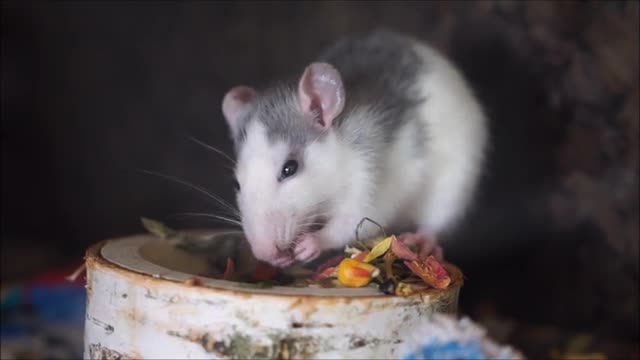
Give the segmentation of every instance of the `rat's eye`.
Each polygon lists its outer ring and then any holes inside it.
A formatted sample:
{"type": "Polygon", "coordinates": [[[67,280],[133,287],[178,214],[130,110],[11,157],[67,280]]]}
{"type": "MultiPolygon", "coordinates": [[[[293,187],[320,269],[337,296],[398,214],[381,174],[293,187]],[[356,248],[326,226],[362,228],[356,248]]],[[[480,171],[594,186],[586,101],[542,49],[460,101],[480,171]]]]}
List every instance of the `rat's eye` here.
{"type": "Polygon", "coordinates": [[[238,181],[234,179],[233,184],[233,186],[236,192],[239,192],[240,190],[240,186],[238,181]]]}
{"type": "Polygon", "coordinates": [[[298,168],[298,162],[294,160],[289,160],[287,161],[286,161],[282,169],[280,176],[280,180],[282,180],[291,176],[295,174],[298,168]]]}

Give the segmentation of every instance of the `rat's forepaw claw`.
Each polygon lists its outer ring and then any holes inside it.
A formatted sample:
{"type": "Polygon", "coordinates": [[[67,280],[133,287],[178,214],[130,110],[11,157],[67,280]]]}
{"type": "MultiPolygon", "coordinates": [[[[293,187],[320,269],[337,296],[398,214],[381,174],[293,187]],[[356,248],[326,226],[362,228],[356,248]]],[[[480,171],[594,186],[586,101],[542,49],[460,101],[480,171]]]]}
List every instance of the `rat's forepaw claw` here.
{"type": "Polygon", "coordinates": [[[296,260],[303,262],[309,262],[315,259],[320,255],[321,251],[317,238],[313,235],[307,234],[302,237],[294,249],[294,256],[296,260]]]}

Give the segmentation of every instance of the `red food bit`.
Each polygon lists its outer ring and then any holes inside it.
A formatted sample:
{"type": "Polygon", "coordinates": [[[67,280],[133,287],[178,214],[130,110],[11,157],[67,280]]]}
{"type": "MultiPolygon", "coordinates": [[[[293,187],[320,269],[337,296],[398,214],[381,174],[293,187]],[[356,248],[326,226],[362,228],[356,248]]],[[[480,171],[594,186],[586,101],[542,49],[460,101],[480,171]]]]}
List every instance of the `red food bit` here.
{"type": "Polygon", "coordinates": [[[314,281],[320,280],[326,278],[334,276],[334,275],[336,271],[336,267],[328,267],[322,271],[314,274],[311,280],[314,281]]]}
{"type": "Polygon", "coordinates": [[[258,262],[253,274],[254,280],[259,281],[270,281],[280,273],[280,269],[263,262],[258,262]]]}
{"type": "Polygon", "coordinates": [[[225,270],[223,275],[223,279],[226,280],[231,280],[232,276],[233,278],[234,270],[234,263],[231,258],[227,258],[227,262],[225,270]]]}
{"type": "Polygon", "coordinates": [[[323,274],[330,268],[336,268],[345,257],[342,255],[337,255],[330,258],[317,268],[313,276],[312,275],[312,280],[317,280],[321,278],[321,274],[323,274]]]}

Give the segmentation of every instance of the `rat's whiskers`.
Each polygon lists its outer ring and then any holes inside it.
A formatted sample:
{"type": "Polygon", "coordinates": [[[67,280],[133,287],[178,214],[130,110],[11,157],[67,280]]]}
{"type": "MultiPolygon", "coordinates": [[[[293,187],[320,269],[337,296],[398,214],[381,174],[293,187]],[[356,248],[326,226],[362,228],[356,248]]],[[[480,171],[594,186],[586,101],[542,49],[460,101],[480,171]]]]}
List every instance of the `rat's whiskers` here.
{"type": "Polygon", "coordinates": [[[235,166],[236,165],[236,161],[224,152],[221,150],[215,147],[197,139],[194,137],[190,137],[190,140],[212,151],[213,151],[222,156],[232,164],[235,166]]]}
{"type": "Polygon", "coordinates": [[[233,215],[239,218],[239,211],[234,207],[219,197],[215,195],[201,187],[197,186],[186,181],[173,176],[163,174],[147,170],[138,170],[144,173],[160,177],[180,184],[188,187],[201,193],[205,195],[210,199],[214,200],[216,204],[224,208],[220,210],[225,210],[229,212],[233,215]]]}

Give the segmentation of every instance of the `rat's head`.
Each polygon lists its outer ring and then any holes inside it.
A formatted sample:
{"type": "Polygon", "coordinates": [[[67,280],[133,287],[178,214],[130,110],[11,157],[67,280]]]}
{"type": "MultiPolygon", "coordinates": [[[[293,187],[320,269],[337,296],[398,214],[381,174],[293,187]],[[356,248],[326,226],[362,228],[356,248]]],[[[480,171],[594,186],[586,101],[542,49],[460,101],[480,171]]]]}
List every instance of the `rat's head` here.
{"type": "Polygon", "coordinates": [[[335,200],[343,177],[336,162],[342,150],[334,131],[335,121],[343,109],[345,100],[343,84],[339,72],[332,66],[325,63],[314,63],[307,67],[296,85],[278,86],[260,93],[247,86],[235,86],[225,95],[222,106],[223,113],[231,131],[237,154],[236,174],[237,199],[244,231],[256,257],[261,260],[273,263],[290,252],[301,235],[316,230],[328,221],[328,215],[335,200]]]}

